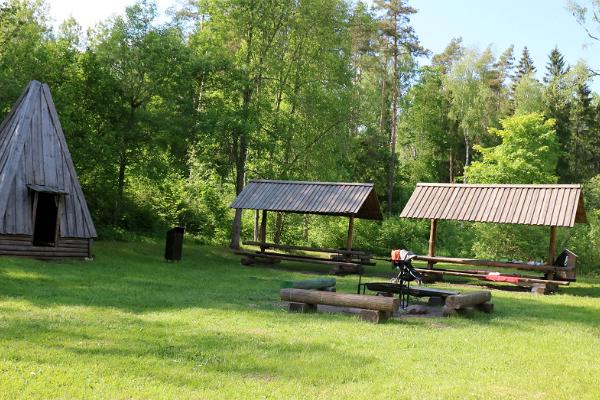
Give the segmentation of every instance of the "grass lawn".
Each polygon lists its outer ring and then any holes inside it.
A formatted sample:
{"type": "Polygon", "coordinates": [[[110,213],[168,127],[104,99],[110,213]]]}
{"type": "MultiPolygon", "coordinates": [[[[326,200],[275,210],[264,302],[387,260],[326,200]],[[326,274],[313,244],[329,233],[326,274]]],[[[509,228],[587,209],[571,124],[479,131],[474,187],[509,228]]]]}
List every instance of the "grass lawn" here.
{"type": "MultiPolygon", "coordinates": [[[[600,391],[600,279],[584,279],[554,296],[538,296],[522,292],[492,291],[496,310],[492,315],[478,313],[473,319],[451,318],[396,320],[380,325],[367,324],[350,315],[289,314],[278,305],[279,281],[307,276],[296,271],[240,266],[239,259],[220,248],[186,245],[183,262],[171,265],[162,260],[162,243],[122,243],[100,242],[95,245],[96,261],[63,263],[7,258],[0,259],[0,399],[98,398],[113,399],[261,399],[342,399],[346,398],[387,399],[497,398],[520,399],[599,399],[600,391]]],[[[338,278],[338,291],[354,292],[357,277],[338,278]]]]}

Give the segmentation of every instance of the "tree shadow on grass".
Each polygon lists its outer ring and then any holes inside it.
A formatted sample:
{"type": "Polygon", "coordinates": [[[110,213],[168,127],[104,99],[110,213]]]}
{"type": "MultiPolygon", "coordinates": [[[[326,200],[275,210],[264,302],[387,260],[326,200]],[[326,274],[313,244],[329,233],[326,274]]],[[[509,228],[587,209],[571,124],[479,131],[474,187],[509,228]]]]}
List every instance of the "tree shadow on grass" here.
{"type": "Polygon", "coordinates": [[[117,248],[111,257],[100,257],[94,262],[46,262],[12,259],[0,265],[0,297],[23,299],[39,306],[70,305],[109,307],[135,312],[193,307],[218,308],[247,308],[248,303],[260,308],[268,308],[278,296],[280,281],[284,279],[285,273],[273,274],[268,271],[246,270],[212,248],[205,248],[201,255],[199,250],[188,253],[189,258],[177,264],[163,262],[161,256],[152,253],[153,248],[122,246],[117,248]]]}
{"type": "MultiPolygon", "coordinates": [[[[334,344],[319,342],[302,336],[274,334],[268,330],[238,334],[225,333],[218,330],[206,331],[191,329],[191,324],[179,322],[159,323],[146,320],[136,321],[143,325],[143,331],[127,324],[131,322],[129,317],[120,329],[94,331],[88,326],[82,325],[80,321],[67,320],[60,323],[50,320],[29,321],[25,318],[16,317],[3,322],[0,339],[16,339],[27,342],[29,346],[41,346],[64,353],[69,352],[75,356],[66,359],[89,364],[105,364],[107,359],[122,374],[131,374],[131,378],[149,378],[168,384],[173,384],[194,387],[197,383],[197,374],[209,372],[220,373],[252,379],[283,379],[290,382],[300,379],[297,371],[309,371],[315,367],[314,360],[320,360],[319,376],[315,376],[313,384],[318,385],[322,377],[326,383],[333,381],[338,370],[335,366],[342,360],[345,368],[359,371],[369,365],[380,362],[363,354],[349,353],[334,344]],[[136,368],[129,368],[134,363],[136,368]]],[[[47,363],[54,368],[56,364],[51,351],[45,353],[43,357],[29,360],[38,364],[47,363]]],[[[302,330],[303,320],[292,321],[288,323],[292,331],[298,332],[302,330]]],[[[17,353],[18,360],[23,362],[23,353],[17,353]]],[[[11,354],[3,356],[10,360],[11,354]]]]}

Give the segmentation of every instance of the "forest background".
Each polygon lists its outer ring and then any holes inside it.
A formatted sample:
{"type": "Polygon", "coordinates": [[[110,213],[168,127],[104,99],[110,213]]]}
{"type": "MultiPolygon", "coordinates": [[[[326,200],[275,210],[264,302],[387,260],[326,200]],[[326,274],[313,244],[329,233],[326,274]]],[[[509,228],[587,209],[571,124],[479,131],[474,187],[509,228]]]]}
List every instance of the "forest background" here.
{"type": "MultiPolygon", "coordinates": [[[[559,231],[559,248],[567,247],[578,254],[583,271],[600,272],[600,97],[589,88],[600,67],[581,62],[568,66],[559,48],[549,48],[546,65],[535,65],[527,49],[506,48],[497,55],[491,46],[482,50],[466,47],[460,38],[451,39],[443,52],[434,55],[422,46],[409,18],[418,11],[404,0],[377,0],[370,4],[340,0],[205,0],[183,3],[171,10],[168,18],[158,18],[156,3],[142,0],[127,8],[124,14],[107,19],[85,32],[72,17],[54,29],[48,18],[48,6],[41,0],[8,0],[0,3],[0,119],[6,115],[29,80],[38,79],[50,86],[86,197],[101,238],[127,240],[141,236],[162,236],[168,227],[182,225],[196,242],[237,246],[241,237],[252,237],[254,214],[236,214],[227,207],[249,179],[374,182],[386,219],[380,223],[361,221],[356,224],[355,246],[385,255],[392,247],[426,251],[429,222],[401,220],[398,215],[417,182],[515,183],[583,183],[588,223],[559,231]]],[[[439,226],[438,249],[444,255],[542,260],[547,251],[548,228],[444,222],[439,226]]],[[[343,245],[347,222],[340,218],[278,214],[268,222],[273,241],[331,247],[343,245]]],[[[599,38],[600,1],[568,4],[572,14],[593,41],[599,38]]]]}

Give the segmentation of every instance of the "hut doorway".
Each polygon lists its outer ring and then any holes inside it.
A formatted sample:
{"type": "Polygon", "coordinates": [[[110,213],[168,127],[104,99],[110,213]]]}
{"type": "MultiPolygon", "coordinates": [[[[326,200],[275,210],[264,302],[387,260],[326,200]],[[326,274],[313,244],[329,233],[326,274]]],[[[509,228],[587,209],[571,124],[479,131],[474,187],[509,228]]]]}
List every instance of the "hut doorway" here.
{"type": "Polygon", "coordinates": [[[59,196],[56,194],[50,193],[36,192],[34,197],[33,222],[34,227],[33,232],[33,245],[37,246],[54,247],[56,244],[56,240],[58,229],[58,222],[59,196]]]}

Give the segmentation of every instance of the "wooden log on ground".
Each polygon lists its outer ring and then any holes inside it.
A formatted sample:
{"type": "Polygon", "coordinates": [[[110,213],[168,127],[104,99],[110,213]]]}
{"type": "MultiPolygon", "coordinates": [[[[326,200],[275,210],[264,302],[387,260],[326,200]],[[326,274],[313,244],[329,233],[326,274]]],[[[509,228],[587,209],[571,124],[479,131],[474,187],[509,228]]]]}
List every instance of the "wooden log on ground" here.
{"type": "Polygon", "coordinates": [[[283,281],[280,287],[283,288],[314,289],[321,289],[336,286],[336,278],[316,278],[314,279],[308,279],[296,281],[283,281]]]}
{"type": "Polygon", "coordinates": [[[474,306],[475,308],[476,309],[485,313],[489,313],[493,312],[494,308],[494,304],[492,303],[487,302],[485,303],[479,304],[474,306]]]}
{"type": "Polygon", "coordinates": [[[271,265],[276,264],[280,262],[280,260],[273,258],[266,257],[255,254],[249,254],[242,258],[240,261],[242,265],[262,264],[271,265]]]}
{"type": "Polygon", "coordinates": [[[487,302],[491,300],[491,292],[487,291],[479,291],[468,293],[455,295],[446,297],[445,306],[452,309],[459,309],[480,304],[487,302]]]}
{"type": "Polygon", "coordinates": [[[366,295],[349,294],[343,293],[329,292],[288,288],[280,289],[280,296],[283,301],[299,302],[311,304],[320,304],[345,307],[352,307],[364,309],[394,312],[398,310],[400,304],[400,300],[396,298],[366,295]]]}
{"type": "Polygon", "coordinates": [[[470,318],[474,316],[475,312],[475,310],[474,306],[470,306],[462,308],[456,310],[457,313],[462,316],[470,318]]]}
{"type": "Polygon", "coordinates": [[[310,312],[314,312],[317,310],[317,306],[313,304],[304,303],[298,302],[289,302],[288,307],[288,312],[306,313],[310,312]]]}
{"type": "Polygon", "coordinates": [[[375,323],[381,323],[386,321],[391,317],[391,312],[386,311],[370,310],[362,310],[359,314],[359,318],[364,321],[375,323]]]}

